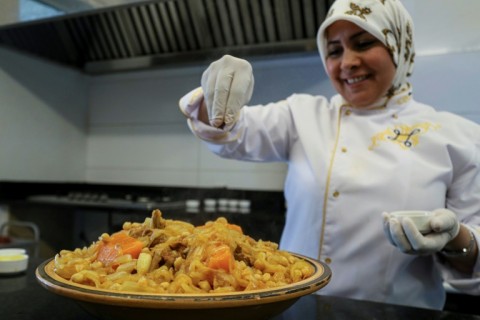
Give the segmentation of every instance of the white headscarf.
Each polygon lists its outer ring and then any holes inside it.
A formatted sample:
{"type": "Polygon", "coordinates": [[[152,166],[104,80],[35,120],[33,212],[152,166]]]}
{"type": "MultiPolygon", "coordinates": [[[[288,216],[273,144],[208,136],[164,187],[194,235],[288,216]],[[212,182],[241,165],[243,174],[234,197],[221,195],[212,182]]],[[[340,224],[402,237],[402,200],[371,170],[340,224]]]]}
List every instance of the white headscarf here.
{"type": "Polygon", "coordinates": [[[334,2],[329,11],[317,34],[317,43],[324,66],[326,67],[327,47],[327,43],[325,33],[326,28],[336,21],[341,20],[346,20],[354,23],[377,38],[389,49],[396,67],[396,73],[392,85],[393,92],[388,92],[391,94],[400,90],[402,86],[407,85],[407,79],[413,71],[414,59],[413,22],[410,15],[399,0],[338,0],[334,2]]]}

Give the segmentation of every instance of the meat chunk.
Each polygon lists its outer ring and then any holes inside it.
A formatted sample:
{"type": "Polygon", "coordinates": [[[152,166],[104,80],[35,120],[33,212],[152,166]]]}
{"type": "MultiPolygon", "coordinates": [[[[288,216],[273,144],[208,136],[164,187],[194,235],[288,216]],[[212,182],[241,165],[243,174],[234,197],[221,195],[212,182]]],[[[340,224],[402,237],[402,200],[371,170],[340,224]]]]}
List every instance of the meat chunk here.
{"type": "MultiPolygon", "coordinates": [[[[151,266],[152,270],[160,266],[164,265],[168,267],[172,267],[175,261],[178,257],[185,259],[188,253],[188,247],[185,238],[182,237],[177,240],[173,241],[169,244],[161,245],[157,247],[152,247],[153,254],[151,266]]],[[[161,243],[165,243],[166,239],[166,235],[164,234],[157,237],[158,241],[165,240],[161,243]]]]}
{"type": "Polygon", "coordinates": [[[155,229],[164,229],[166,225],[166,223],[164,219],[162,218],[162,214],[160,210],[159,209],[155,209],[152,213],[151,220],[151,227],[155,229]]]}
{"type": "Polygon", "coordinates": [[[154,247],[159,244],[164,243],[168,240],[168,236],[165,233],[156,231],[158,232],[153,232],[150,238],[150,242],[149,247],[154,247]]]}
{"type": "Polygon", "coordinates": [[[247,255],[240,245],[236,247],[233,254],[234,255],[234,259],[238,261],[242,261],[245,262],[246,265],[250,267],[253,266],[254,260],[253,262],[253,258],[249,255],[247,255]]]}

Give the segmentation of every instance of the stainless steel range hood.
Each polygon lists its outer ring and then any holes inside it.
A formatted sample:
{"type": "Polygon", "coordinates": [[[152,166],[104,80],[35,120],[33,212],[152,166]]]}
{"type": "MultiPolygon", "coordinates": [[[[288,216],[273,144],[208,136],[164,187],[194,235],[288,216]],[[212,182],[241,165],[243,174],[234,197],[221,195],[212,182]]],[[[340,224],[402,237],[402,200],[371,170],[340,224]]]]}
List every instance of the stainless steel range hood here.
{"type": "Polygon", "coordinates": [[[89,74],[96,74],[162,66],[167,64],[210,60],[227,53],[245,56],[280,54],[316,51],[315,36],[318,27],[323,20],[332,0],[159,0],[155,1],[123,0],[110,1],[92,0],[41,0],[46,4],[64,12],[66,14],[48,18],[0,26],[0,45],[38,56],[65,65],[77,68],[89,74]],[[74,12],[73,8],[82,10],[74,12]]]}

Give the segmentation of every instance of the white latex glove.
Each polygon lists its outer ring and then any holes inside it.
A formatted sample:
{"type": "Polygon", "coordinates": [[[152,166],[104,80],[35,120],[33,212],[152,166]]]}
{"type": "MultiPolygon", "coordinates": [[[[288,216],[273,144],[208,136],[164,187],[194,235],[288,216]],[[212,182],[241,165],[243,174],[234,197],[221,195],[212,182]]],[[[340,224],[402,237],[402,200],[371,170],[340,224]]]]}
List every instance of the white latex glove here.
{"type": "Polygon", "coordinates": [[[433,215],[430,219],[430,225],[433,232],[422,235],[410,218],[402,218],[401,221],[385,212],[382,214],[384,222],[383,224],[385,233],[390,242],[397,247],[403,252],[411,254],[431,254],[442,250],[446,244],[456,237],[460,229],[460,224],[455,214],[451,211],[447,209],[438,209],[433,211],[433,215]]]}
{"type": "Polygon", "coordinates": [[[220,127],[224,124],[227,129],[232,126],[237,120],[239,111],[251,98],[253,90],[254,81],[252,68],[249,62],[229,55],[225,55],[220,59],[212,63],[205,71],[202,76],[201,83],[204,93],[204,97],[207,108],[210,124],[215,127],[220,127]]]}

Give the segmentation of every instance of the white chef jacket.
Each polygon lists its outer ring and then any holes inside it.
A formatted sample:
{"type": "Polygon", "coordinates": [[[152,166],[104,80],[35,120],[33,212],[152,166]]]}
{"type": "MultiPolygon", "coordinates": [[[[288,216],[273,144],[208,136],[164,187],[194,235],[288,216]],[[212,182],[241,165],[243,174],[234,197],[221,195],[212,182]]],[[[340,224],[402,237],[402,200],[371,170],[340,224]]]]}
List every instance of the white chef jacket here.
{"type": "MultiPolygon", "coordinates": [[[[477,259],[473,275],[462,274],[441,263],[435,255],[414,255],[403,253],[389,243],[383,231],[381,212],[386,211],[418,209],[429,210],[446,207],[456,213],[459,220],[473,230],[477,243],[480,236],[480,125],[448,112],[437,112],[431,107],[414,101],[410,92],[406,91],[393,97],[384,108],[356,109],[343,104],[343,100],[338,94],[329,101],[324,97],[301,94],[293,94],[285,100],[269,104],[242,108],[238,121],[231,131],[227,132],[207,126],[196,119],[196,110],[182,110],[187,114],[190,127],[195,134],[206,141],[210,150],[223,157],[251,161],[280,161],[289,163],[284,192],[287,203],[286,223],[279,248],[326,261],[332,270],[332,278],[329,284],[317,293],[322,294],[437,309],[441,309],[446,301],[442,277],[456,289],[472,294],[480,294],[480,264],[477,259]]],[[[200,88],[191,94],[202,94],[200,88]]]]}

